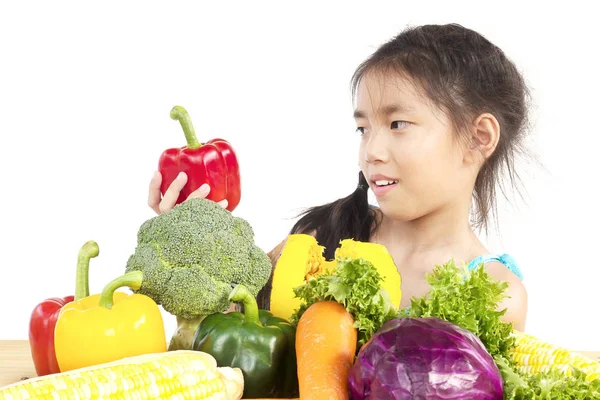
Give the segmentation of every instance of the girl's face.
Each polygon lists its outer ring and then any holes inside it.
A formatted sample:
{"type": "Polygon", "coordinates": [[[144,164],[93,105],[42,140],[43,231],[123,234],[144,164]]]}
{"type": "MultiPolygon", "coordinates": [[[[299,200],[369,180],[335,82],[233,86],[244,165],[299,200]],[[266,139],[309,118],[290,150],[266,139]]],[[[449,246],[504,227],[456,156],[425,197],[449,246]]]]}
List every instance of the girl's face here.
{"type": "Polygon", "coordinates": [[[357,93],[355,119],[361,138],[359,158],[360,166],[383,212],[391,218],[409,221],[434,212],[442,211],[453,205],[462,206],[466,200],[469,207],[476,173],[472,164],[464,162],[464,152],[449,119],[405,78],[398,75],[366,74],[361,81],[357,93]]]}

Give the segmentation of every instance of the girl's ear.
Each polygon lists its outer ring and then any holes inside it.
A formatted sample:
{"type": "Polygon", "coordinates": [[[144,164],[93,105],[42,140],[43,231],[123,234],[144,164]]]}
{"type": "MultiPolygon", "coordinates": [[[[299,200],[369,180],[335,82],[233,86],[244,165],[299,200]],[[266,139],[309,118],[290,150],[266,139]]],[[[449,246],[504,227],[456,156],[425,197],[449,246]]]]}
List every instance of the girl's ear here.
{"type": "Polygon", "coordinates": [[[481,159],[482,155],[485,160],[490,157],[496,149],[500,135],[500,127],[496,118],[491,113],[485,113],[480,115],[474,120],[471,131],[471,142],[466,156],[470,162],[481,159]]]}

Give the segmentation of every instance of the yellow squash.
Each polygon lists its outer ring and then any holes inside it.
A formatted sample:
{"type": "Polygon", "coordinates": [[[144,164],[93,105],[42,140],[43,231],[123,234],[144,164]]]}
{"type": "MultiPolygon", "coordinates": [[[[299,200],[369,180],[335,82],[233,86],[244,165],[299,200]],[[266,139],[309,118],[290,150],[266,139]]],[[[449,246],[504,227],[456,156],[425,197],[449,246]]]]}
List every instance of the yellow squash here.
{"type": "Polygon", "coordinates": [[[323,256],[324,247],[319,245],[313,236],[304,234],[293,234],[288,236],[285,246],[277,262],[273,276],[270,305],[270,310],[273,315],[288,320],[295,310],[299,308],[301,303],[299,299],[294,297],[293,288],[299,286],[312,277],[315,277],[327,270],[336,267],[332,261],[327,262],[323,256]]]}
{"type": "Polygon", "coordinates": [[[399,310],[402,295],[401,286],[401,277],[391,255],[388,251],[386,247],[380,244],[365,242],[355,241],[351,239],[346,239],[341,241],[341,245],[336,250],[335,257],[348,258],[363,258],[373,264],[377,269],[383,279],[382,286],[389,294],[391,303],[399,310]]]}
{"type": "MultiPolygon", "coordinates": [[[[336,266],[336,260],[327,260],[323,257],[324,247],[319,244],[313,236],[305,234],[290,234],[281,255],[278,260],[274,271],[270,304],[270,311],[277,317],[288,319],[301,305],[300,299],[296,298],[293,291],[294,288],[319,275],[326,271],[332,271],[336,266]]],[[[398,309],[400,305],[401,295],[401,278],[393,259],[385,246],[372,243],[355,241],[351,239],[345,239],[340,242],[340,246],[336,249],[335,258],[362,258],[373,263],[383,278],[382,287],[388,292],[392,304],[398,309]]]]}

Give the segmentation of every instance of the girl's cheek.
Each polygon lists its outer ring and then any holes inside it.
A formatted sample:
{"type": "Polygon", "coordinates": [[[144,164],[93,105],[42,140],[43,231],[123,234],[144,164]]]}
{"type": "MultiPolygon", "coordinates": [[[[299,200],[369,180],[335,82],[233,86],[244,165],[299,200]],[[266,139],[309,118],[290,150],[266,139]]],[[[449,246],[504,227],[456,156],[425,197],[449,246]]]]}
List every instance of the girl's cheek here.
{"type": "Polygon", "coordinates": [[[399,168],[405,170],[409,170],[414,173],[414,172],[418,172],[419,166],[421,164],[427,164],[427,158],[422,156],[419,152],[407,150],[402,149],[395,152],[394,157],[399,168]]]}

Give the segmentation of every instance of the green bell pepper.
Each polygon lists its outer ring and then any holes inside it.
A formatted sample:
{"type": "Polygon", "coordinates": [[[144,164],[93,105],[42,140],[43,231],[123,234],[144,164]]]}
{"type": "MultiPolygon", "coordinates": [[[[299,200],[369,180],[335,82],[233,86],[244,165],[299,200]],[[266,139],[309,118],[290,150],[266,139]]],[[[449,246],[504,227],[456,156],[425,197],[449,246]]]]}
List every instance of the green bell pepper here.
{"type": "Polygon", "coordinates": [[[298,397],[298,384],[295,345],[295,327],[286,320],[272,315],[269,311],[259,310],[254,296],[242,285],[237,285],[228,296],[230,301],[243,303],[244,312],[215,313],[208,316],[198,326],[193,339],[192,349],[210,354],[216,359],[218,365],[240,368],[244,376],[244,398],[298,397]]]}

